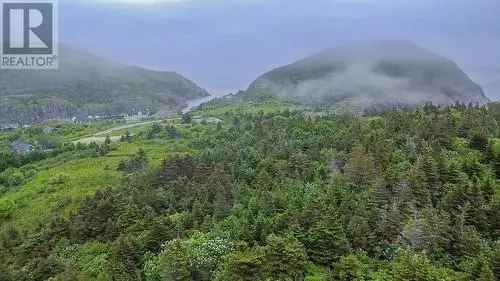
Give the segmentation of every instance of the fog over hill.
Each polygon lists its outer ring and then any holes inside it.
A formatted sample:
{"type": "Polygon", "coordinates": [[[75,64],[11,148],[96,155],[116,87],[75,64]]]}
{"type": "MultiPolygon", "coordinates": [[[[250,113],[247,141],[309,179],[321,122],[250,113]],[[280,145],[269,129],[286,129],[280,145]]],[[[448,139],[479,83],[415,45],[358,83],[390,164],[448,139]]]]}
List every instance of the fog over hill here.
{"type": "Polygon", "coordinates": [[[138,67],[118,64],[82,51],[63,46],[60,51],[60,65],[58,70],[0,70],[0,122],[37,122],[52,119],[66,119],[74,117],[85,117],[89,115],[100,115],[133,114],[139,111],[153,113],[160,111],[167,112],[180,110],[191,100],[208,96],[207,92],[189,80],[174,72],[160,71],[153,71],[138,67]]]}
{"type": "Polygon", "coordinates": [[[319,0],[311,1],[289,0],[154,0],[60,0],[60,41],[124,63],[165,70],[175,70],[192,79],[213,93],[225,94],[244,89],[259,75],[273,68],[290,63],[329,46],[336,47],[357,40],[373,40],[392,38],[411,40],[454,61],[482,87],[489,98],[500,99],[500,93],[490,92],[480,73],[475,73],[475,69],[487,66],[500,66],[500,0],[426,0],[414,1],[392,0],[319,0]]]}
{"type": "MultiPolygon", "coordinates": [[[[498,97],[500,97],[500,67],[495,66],[493,65],[477,68],[472,68],[470,73],[472,78],[479,83],[482,87],[486,94],[494,100],[498,100],[498,97]]],[[[492,63],[496,63],[493,60],[492,63]]]]}
{"type": "Polygon", "coordinates": [[[458,103],[473,103],[483,104],[489,101],[480,86],[474,82],[453,62],[418,46],[408,41],[375,41],[355,44],[333,49],[326,50],[292,64],[275,69],[261,76],[251,85],[247,91],[249,95],[273,95],[281,98],[290,99],[308,104],[324,104],[344,106],[363,110],[374,107],[398,105],[416,105],[428,102],[444,105],[458,103]]]}

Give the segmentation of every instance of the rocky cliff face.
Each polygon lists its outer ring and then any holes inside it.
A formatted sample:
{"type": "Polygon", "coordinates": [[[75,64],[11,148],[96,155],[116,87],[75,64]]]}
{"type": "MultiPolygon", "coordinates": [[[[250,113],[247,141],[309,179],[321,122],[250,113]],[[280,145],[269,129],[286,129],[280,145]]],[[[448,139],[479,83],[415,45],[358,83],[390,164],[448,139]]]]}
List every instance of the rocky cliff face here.
{"type": "Polygon", "coordinates": [[[349,46],[341,48],[326,50],[316,55],[286,66],[275,69],[259,77],[249,88],[247,92],[248,96],[270,95],[307,104],[339,106],[364,110],[376,107],[400,105],[415,105],[431,102],[435,104],[446,105],[457,103],[473,103],[483,104],[489,101],[480,87],[475,83],[453,62],[406,41],[385,41],[349,46]]]}
{"type": "Polygon", "coordinates": [[[65,47],[60,52],[60,68],[56,70],[36,71],[0,70],[0,122],[8,123],[17,122],[28,123],[45,121],[51,119],[69,119],[80,116],[97,115],[133,114],[140,111],[153,113],[159,111],[174,111],[182,109],[190,100],[202,98],[209,95],[206,91],[187,79],[174,72],[152,71],[146,69],[118,64],[106,60],[89,54],[65,47]]]}

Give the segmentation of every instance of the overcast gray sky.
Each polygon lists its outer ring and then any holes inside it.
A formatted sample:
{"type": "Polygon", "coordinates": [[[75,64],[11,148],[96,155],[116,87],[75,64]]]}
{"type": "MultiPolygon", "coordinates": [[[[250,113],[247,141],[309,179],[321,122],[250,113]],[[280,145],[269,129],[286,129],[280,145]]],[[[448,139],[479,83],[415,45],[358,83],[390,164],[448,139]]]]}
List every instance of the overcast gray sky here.
{"type": "Polygon", "coordinates": [[[374,39],[407,39],[455,61],[476,81],[480,83],[491,99],[500,99],[500,0],[277,0],[60,0],[60,37],[63,42],[124,63],[134,64],[157,69],[177,71],[214,93],[224,93],[244,89],[260,74],[275,67],[286,64],[326,48],[342,45],[352,41],[364,41],[374,39]]]}

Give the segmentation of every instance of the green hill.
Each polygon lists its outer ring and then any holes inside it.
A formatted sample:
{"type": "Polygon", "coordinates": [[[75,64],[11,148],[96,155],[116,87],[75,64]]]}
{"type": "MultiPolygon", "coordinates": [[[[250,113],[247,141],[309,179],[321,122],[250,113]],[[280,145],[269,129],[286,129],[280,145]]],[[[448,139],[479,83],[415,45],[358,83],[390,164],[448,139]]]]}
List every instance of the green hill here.
{"type": "Polygon", "coordinates": [[[346,106],[363,110],[375,107],[384,107],[398,105],[415,105],[430,102],[435,104],[448,105],[458,103],[476,103],[483,104],[489,101],[480,87],[475,83],[452,61],[441,57],[410,42],[402,41],[381,41],[330,49],[292,64],[275,69],[259,77],[249,88],[247,92],[250,96],[271,95],[300,102],[304,104],[346,106]]]}
{"type": "Polygon", "coordinates": [[[206,91],[187,79],[174,72],[153,71],[137,67],[118,64],[90,54],[70,48],[64,47],[60,52],[60,68],[56,70],[36,71],[4,70],[0,71],[0,123],[24,122],[28,123],[44,121],[50,119],[69,119],[73,117],[79,117],[83,118],[89,115],[98,115],[133,114],[139,111],[153,113],[160,111],[165,112],[181,110],[188,101],[209,95],[206,91]]]}

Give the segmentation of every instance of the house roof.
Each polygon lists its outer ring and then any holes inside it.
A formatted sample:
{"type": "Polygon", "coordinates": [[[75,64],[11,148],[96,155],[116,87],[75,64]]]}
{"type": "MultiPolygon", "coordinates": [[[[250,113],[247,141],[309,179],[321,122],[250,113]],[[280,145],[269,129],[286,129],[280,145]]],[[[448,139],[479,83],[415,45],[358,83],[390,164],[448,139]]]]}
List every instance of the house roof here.
{"type": "Polygon", "coordinates": [[[11,149],[15,152],[18,153],[22,153],[31,152],[33,149],[33,145],[30,144],[22,141],[20,140],[16,140],[10,144],[11,149]]]}

